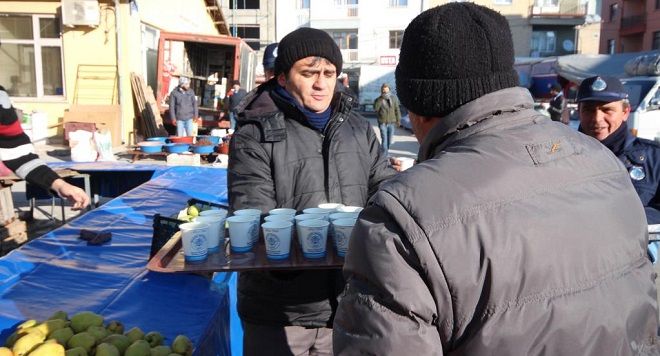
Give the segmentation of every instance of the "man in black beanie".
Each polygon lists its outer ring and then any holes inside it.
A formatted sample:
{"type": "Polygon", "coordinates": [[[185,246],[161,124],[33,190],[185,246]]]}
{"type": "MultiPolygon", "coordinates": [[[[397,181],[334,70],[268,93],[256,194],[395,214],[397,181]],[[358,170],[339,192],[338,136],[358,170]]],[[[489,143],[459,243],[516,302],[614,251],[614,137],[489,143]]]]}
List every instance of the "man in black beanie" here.
{"type": "Polygon", "coordinates": [[[412,21],[404,33],[396,74],[397,94],[408,111],[420,146],[418,164],[385,182],[370,199],[353,230],[344,266],[347,285],[334,320],[334,350],[337,355],[619,355],[648,354],[655,341],[658,325],[654,272],[645,252],[647,237],[644,210],[621,163],[600,143],[533,111],[533,100],[527,90],[516,86],[512,39],[506,19],[493,10],[467,2],[453,2],[424,12],[412,21]]]}
{"type": "MultiPolygon", "coordinates": [[[[337,77],[341,71],[342,57],[339,48],[327,33],[313,28],[299,28],[280,40],[275,61],[275,77],[253,90],[238,107],[238,127],[231,140],[229,156],[228,178],[230,211],[249,207],[259,209],[265,214],[275,208],[293,208],[299,211],[325,203],[338,203],[355,206],[363,206],[382,181],[395,173],[382,154],[374,131],[366,120],[353,111],[354,98],[343,91],[343,86],[337,84],[337,77]]],[[[339,269],[278,271],[260,271],[240,273],[238,287],[238,310],[244,329],[243,351],[245,355],[332,355],[332,323],[339,293],[343,290],[344,282],[339,269]]]]}

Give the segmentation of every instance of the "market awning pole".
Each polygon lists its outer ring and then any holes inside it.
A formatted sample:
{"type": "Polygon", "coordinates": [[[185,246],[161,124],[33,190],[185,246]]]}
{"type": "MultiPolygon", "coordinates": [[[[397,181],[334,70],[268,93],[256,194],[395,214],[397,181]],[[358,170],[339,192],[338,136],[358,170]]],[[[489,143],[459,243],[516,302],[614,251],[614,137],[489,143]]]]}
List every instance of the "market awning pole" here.
{"type": "Polygon", "coordinates": [[[116,57],[118,80],[118,103],[120,107],[120,128],[122,145],[126,143],[124,139],[124,119],[123,106],[122,93],[123,77],[122,73],[120,69],[121,53],[121,47],[120,24],[120,15],[119,0],[114,0],[115,10],[115,21],[116,43],[117,48],[116,51],[116,57]]]}

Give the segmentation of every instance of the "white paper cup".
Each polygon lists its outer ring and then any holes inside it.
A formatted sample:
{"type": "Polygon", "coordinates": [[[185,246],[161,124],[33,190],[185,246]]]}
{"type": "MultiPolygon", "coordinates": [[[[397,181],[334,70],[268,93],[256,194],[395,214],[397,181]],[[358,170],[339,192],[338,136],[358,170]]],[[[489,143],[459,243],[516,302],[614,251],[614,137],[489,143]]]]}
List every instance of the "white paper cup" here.
{"type": "Polygon", "coordinates": [[[295,215],[287,215],[281,214],[283,215],[269,215],[264,218],[264,221],[268,222],[273,221],[287,221],[293,223],[295,220],[295,215]]]}
{"type": "Polygon", "coordinates": [[[224,233],[225,215],[206,215],[204,216],[198,216],[195,220],[195,222],[204,223],[209,225],[209,231],[207,241],[208,254],[219,252],[220,248],[220,242],[224,240],[224,233]]]}
{"type": "Polygon", "coordinates": [[[251,230],[253,233],[251,241],[252,245],[257,244],[259,239],[259,228],[261,216],[261,210],[257,209],[242,209],[234,211],[234,216],[249,216],[253,218],[253,222],[255,226],[253,231],[251,230]]]}
{"type": "Polygon", "coordinates": [[[199,215],[200,216],[223,216],[225,219],[227,215],[227,211],[218,209],[212,209],[210,210],[205,210],[200,212],[199,215]]]}
{"type": "Polygon", "coordinates": [[[408,157],[397,157],[397,158],[400,162],[401,169],[402,171],[406,170],[410,168],[414,165],[415,159],[408,157]]]}
{"type": "Polygon", "coordinates": [[[356,219],[352,218],[346,219],[337,219],[332,222],[334,233],[333,240],[338,256],[345,257],[347,249],[348,249],[349,241],[353,228],[356,222],[356,219]]]}
{"type": "Polygon", "coordinates": [[[358,213],[362,211],[363,209],[362,207],[356,206],[345,206],[337,209],[338,212],[356,212],[358,213]]]}
{"type": "Polygon", "coordinates": [[[203,261],[207,258],[208,254],[207,239],[209,231],[209,225],[207,224],[196,222],[186,223],[179,225],[182,236],[182,242],[185,261],[190,262],[199,262],[203,261]]]}
{"type": "Polygon", "coordinates": [[[296,215],[294,218],[296,224],[297,224],[301,221],[308,220],[327,220],[325,214],[299,214],[301,215],[296,215]]]}
{"type": "Polygon", "coordinates": [[[329,219],[330,223],[331,222],[338,219],[355,219],[359,216],[359,212],[338,212],[336,213],[330,214],[329,219]]]}
{"type": "Polygon", "coordinates": [[[262,212],[258,209],[242,209],[234,211],[233,215],[239,216],[244,215],[258,215],[260,216],[262,212]]]}
{"type": "Polygon", "coordinates": [[[255,234],[254,230],[257,229],[256,235],[258,236],[258,225],[254,223],[254,216],[234,216],[227,218],[229,229],[230,247],[232,252],[241,253],[250,251],[253,245],[252,241],[255,234]]]}
{"type": "Polygon", "coordinates": [[[323,203],[318,205],[318,208],[332,210],[332,212],[336,212],[338,208],[342,207],[345,205],[338,203],[323,203]]]}
{"type": "Polygon", "coordinates": [[[330,214],[335,212],[336,211],[332,209],[316,208],[308,208],[303,210],[304,215],[305,214],[322,214],[325,216],[324,220],[328,220],[328,217],[330,214]]]}
{"type": "Polygon", "coordinates": [[[326,245],[329,222],[324,220],[311,219],[297,222],[297,231],[299,240],[302,247],[304,257],[310,259],[318,259],[326,256],[326,245]]]}
{"type": "Polygon", "coordinates": [[[296,209],[286,208],[278,208],[268,211],[269,215],[296,215],[297,212],[296,209]]]}
{"type": "Polygon", "coordinates": [[[290,255],[292,229],[293,223],[286,221],[271,221],[260,225],[262,226],[265,243],[267,258],[273,260],[281,260],[288,259],[290,255]]]}

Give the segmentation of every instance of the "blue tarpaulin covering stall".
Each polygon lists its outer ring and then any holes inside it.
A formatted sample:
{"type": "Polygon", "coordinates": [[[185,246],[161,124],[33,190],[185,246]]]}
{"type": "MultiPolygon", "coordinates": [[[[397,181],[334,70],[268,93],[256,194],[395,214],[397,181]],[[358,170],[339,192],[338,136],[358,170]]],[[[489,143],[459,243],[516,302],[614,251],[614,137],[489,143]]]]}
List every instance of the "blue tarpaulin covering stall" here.
{"type": "MultiPolygon", "coordinates": [[[[154,214],[172,215],[183,207],[189,198],[227,204],[226,170],[217,168],[179,167],[165,169],[157,168],[158,176],[96,209],[0,258],[0,339],[2,343],[18,324],[27,319],[43,320],[59,309],[71,314],[86,310],[101,314],[108,320],[120,320],[128,329],[137,326],[146,331],[160,331],[169,343],[177,334],[188,335],[196,346],[196,355],[229,355],[231,351],[229,325],[240,327],[234,307],[230,307],[230,285],[235,286],[235,277],[231,274],[217,274],[213,281],[203,276],[188,274],[168,274],[149,272],[146,268],[153,230],[152,219],[154,214]],[[91,230],[112,232],[112,242],[100,246],[89,246],[77,237],[82,228],[91,230]]],[[[73,169],[81,168],[69,165],[73,169]]]]}

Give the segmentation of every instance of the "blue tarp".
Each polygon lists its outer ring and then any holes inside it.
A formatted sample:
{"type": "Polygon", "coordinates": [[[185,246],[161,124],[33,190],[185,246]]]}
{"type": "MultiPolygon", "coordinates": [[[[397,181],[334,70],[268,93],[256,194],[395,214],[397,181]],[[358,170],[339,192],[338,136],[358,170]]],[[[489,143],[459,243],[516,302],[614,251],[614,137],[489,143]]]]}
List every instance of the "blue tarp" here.
{"type": "MultiPolygon", "coordinates": [[[[44,320],[57,310],[64,310],[71,315],[79,311],[88,310],[101,314],[108,320],[120,320],[129,328],[137,326],[146,332],[154,330],[164,334],[168,343],[177,335],[186,333],[197,346],[196,355],[230,355],[230,340],[229,285],[233,274],[215,276],[216,283],[202,276],[187,274],[166,274],[150,272],[146,268],[152,234],[152,218],[155,213],[170,215],[181,209],[189,198],[227,204],[226,170],[217,168],[175,167],[164,169],[160,165],[159,176],[94,210],[0,258],[0,343],[4,341],[17,324],[27,319],[44,320]],[[89,246],[77,237],[81,228],[112,231],[112,242],[101,246],[89,246]]],[[[231,318],[238,322],[234,313],[231,318]]]]}

